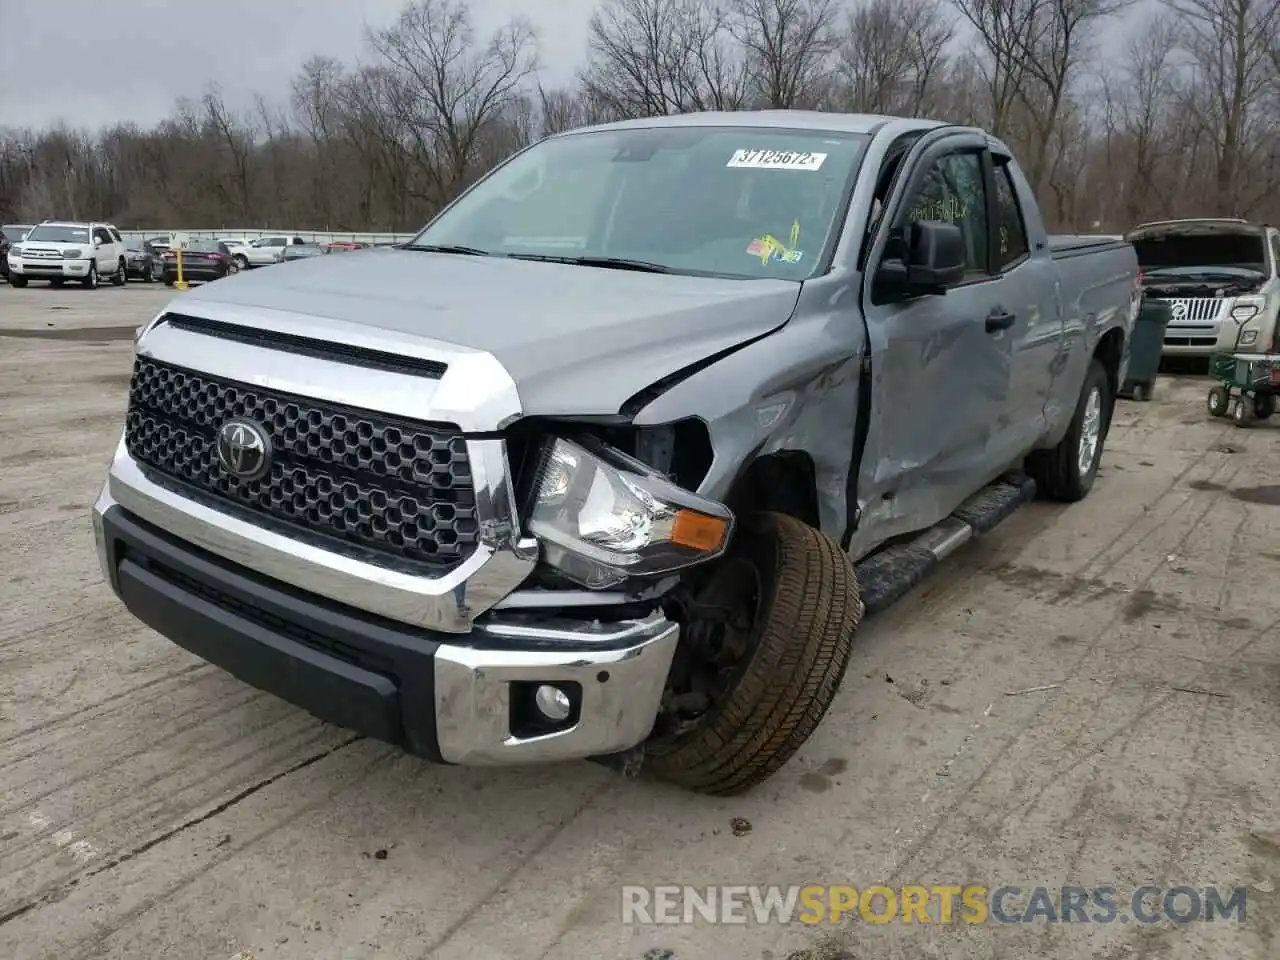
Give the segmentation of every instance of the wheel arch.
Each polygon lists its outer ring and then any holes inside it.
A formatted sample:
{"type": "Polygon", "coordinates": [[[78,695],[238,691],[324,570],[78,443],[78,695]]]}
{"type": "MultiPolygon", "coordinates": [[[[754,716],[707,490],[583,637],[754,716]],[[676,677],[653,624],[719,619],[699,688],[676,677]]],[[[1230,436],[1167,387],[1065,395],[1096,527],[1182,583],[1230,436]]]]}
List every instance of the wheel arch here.
{"type": "Polygon", "coordinates": [[[726,498],[726,504],[739,517],[759,512],[781,513],[795,518],[816,529],[821,530],[816,462],[806,450],[784,449],[762,453],[759,447],[735,479],[726,498]]]}
{"type": "Polygon", "coordinates": [[[1103,334],[1093,352],[1093,358],[1100,362],[1107,374],[1112,398],[1117,394],[1121,385],[1119,381],[1121,367],[1124,356],[1125,337],[1123,331],[1118,327],[1112,327],[1103,334]]]}

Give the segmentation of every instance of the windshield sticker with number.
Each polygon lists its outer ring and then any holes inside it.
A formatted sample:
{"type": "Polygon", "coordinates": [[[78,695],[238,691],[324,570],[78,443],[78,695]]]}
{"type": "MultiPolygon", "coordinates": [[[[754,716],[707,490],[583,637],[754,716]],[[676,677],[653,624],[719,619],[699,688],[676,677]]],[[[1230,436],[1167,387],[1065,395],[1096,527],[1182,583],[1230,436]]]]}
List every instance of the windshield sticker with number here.
{"type": "Polygon", "coordinates": [[[738,149],[731,157],[726,165],[730,168],[798,170],[813,172],[820,169],[827,157],[827,153],[752,149],[738,149]]]}

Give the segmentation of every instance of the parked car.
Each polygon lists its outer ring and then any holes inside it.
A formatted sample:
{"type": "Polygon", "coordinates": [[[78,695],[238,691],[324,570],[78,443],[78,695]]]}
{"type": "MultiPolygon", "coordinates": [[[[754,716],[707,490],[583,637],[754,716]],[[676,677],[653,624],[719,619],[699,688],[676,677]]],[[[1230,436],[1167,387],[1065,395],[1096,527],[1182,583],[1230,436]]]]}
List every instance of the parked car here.
{"type": "Polygon", "coordinates": [[[366,248],[370,245],[364,243],[352,241],[335,241],[324,245],[325,252],[347,252],[366,248]]]}
{"type": "Polygon", "coordinates": [[[32,227],[21,243],[12,246],[8,254],[9,282],[16,287],[24,287],[32,280],[48,280],[53,286],[60,286],[67,280],[76,280],[89,288],[97,288],[101,277],[109,277],[113,285],[124,286],[127,277],[126,246],[119,231],[111,224],[96,222],[45,221],[32,227]]]}
{"type": "Polygon", "coordinates": [[[286,247],[304,244],[303,238],[295,235],[268,235],[254,240],[246,252],[247,259],[251,267],[263,266],[281,262],[284,258],[284,251],[286,247]]]}
{"type": "Polygon", "coordinates": [[[250,251],[252,247],[252,241],[242,238],[218,238],[218,242],[226,245],[240,269],[248,269],[250,265],[250,251]]]}
{"type": "Polygon", "coordinates": [[[315,244],[304,244],[285,246],[283,253],[283,261],[301,260],[329,253],[327,249],[315,244]]]}
{"type": "Polygon", "coordinates": [[[1274,352],[1280,350],[1277,321],[1280,310],[1280,228],[1239,219],[1218,218],[1165,221],[1140,224],[1128,236],[1138,253],[1145,297],[1168,302],[1172,317],[1164,333],[1163,354],[1206,357],[1216,351],[1274,352]]]}
{"type": "Polygon", "coordinates": [[[900,597],[969,538],[992,529],[1031,496],[1078,502],[1093,488],[1140,298],[1134,247],[1112,238],[1048,236],[1025,177],[1005,145],[982,131],[916,119],[773,111],[652,118],[555,135],[517,154],[480,180],[403,247],[361,257],[323,257],[200,289],[139,331],[127,428],[93,515],[103,573],[136,617],[199,656],[330,721],[444,763],[496,765],[592,758],[711,793],[735,793],[769,778],[808,739],[838,691],[860,620],[900,597]]]}
{"type": "Polygon", "coordinates": [[[152,238],[145,241],[150,244],[157,252],[162,254],[171,249],[171,240],[169,236],[161,236],[152,238]]]}
{"type": "Polygon", "coordinates": [[[162,252],[155,249],[149,241],[143,240],[126,248],[126,275],[128,279],[139,279],[150,284],[163,275],[162,252]]]}
{"type": "MultiPolygon", "coordinates": [[[[204,240],[191,240],[181,252],[182,260],[182,280],[187,281],[198,281],[205,282],[218,279],[239,272],[239,267],[234,256],[226,244],[216,240],[204,240]]],[[[178,280],[177,252],[171,250],[163,254],[163,278],[166,285],[171,286],[178,280]]]]}
{"type": "Polygon", "coordinates": [[[0,277],[7,282],[9,274],[8,263],[8,252],[13,245],[20,243],[30,229],[32,225],[16,224],[6,224],[0,227],[0,277]]]}

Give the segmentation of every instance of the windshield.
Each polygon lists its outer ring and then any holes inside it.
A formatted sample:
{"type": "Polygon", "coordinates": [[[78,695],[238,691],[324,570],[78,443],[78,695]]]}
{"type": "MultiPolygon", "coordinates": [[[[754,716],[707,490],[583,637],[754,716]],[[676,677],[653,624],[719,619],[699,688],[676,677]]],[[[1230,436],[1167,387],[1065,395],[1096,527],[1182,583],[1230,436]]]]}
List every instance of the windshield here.
{"type": "Polygon", "coordinates": [[[1262,233],[1214,233],[1193,235],[1163,235],[1134,241],[1141,268],[1147,273],[1162,273],[1166,275],[1184,275],[1220,272],[1217,268],[1241,269],[1264,274],[1268,272],[1266,245],[1262,233]]]}
{"type": "Polygon", "coordinates": [[[849,184],[869,140],[865,135],[763,128],[697,127],[654,127],[573,134],[540,142],[498,169],[430,223],[406,248],[439,246],[470,249],[461,252],[554,259],[622,259],[681,274],[804,280],[815,273],[839,223],[849,184]]]}
{"type": "Polygon", "coordinates": [[[32,242],[77,243],[87,243],[89,239],[89,232],[87,228],[61,225],[39,225],[33,228],[26,239],[32,242]]]}

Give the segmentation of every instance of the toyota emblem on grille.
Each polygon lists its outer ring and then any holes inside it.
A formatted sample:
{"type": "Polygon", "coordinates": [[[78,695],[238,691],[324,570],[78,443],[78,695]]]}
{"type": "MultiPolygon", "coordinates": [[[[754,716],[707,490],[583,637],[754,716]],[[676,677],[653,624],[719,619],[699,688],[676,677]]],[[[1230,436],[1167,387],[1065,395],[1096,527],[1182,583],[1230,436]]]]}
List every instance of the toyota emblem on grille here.
{"type": "Polygon", "coordinates": [[[1182,320],[1186,318],[1188,311],[1188,304],[1185,302],[1175,302],[1171,308],[1172,319],[1182,320]]]}
{"type": "Polygon", "coordinates": [[[216,451],[219,462],[227,472],[238,479],[247,481],[256,479],[267,473],[271,460],[271,447],[268,435],[258,424],[249,420],[238,419],[225,422],[217,432],[216,451]]]}

